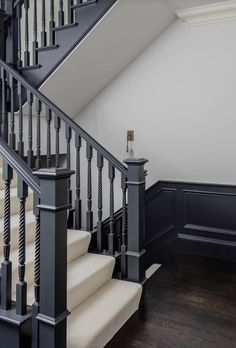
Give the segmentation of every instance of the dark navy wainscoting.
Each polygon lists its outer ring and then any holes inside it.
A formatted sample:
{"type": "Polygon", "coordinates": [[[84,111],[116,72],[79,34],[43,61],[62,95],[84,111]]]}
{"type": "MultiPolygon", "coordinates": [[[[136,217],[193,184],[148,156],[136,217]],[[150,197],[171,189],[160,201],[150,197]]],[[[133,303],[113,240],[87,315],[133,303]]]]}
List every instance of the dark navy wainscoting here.
{"type": "Polygon", "coordinates": [[[147,266],[155,262],[161,262],[172,252],[177,250],[193,254],[231,261],[236,261],[236,186],[228,186],[208,184],[199,184],[175,182],[168,182],[160,181],[147,190],[146,195],[146,238],[147,266]]]}

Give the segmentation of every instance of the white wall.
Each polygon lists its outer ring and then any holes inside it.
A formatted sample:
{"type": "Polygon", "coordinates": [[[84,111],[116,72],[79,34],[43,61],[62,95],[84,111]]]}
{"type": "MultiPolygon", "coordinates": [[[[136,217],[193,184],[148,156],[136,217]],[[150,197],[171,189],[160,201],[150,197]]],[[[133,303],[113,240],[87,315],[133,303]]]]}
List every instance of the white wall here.
{"type": "Polygon", "coordinates": [[[136,140],[134,147],[135,156],[148,158],[148,186],[159,180],[174,180],[231,184],[236,184],[236,45],[235,41],[236,33],[236,22],[232,22],[194,27],[177,21],[166,31],[90,104],[77,116],[76,121],[121,160],[126,156],[125,151],[126,129],[134,129],[136,140]]]}

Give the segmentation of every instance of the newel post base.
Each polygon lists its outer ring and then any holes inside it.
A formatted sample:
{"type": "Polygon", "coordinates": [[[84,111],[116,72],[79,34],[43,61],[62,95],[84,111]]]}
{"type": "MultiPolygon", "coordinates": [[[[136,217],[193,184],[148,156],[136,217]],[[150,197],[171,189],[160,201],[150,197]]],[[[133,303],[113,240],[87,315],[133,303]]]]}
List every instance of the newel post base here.
{"type": "Polygon", "coordinates": [[[67,309],[67,209],[69,208],[67,191],[68,185],[68,180],[74,172],[63,169],[42,169],[33,173],[40,179],[41,194],[39,207],[40,215],[40,281],[39,312],[36,318],[38,321],[38,334],[39,348],[66,348],[67,330],[67,317],[69,313],[67,309]]]}
{"type": "Polygon", "coordinates": [[[145,172],[144,167],[147,162],[147,159],[138,159],[132,158],[124,161],[128,167],[128,178],[127,182],[128,194],[128,221],[127,244],[127,250],[126,254],[127,258],[127,279],[134,282],[143,283],[145,280],[145,207],[145,187],[146,183],[145,178],[145,172]]]}

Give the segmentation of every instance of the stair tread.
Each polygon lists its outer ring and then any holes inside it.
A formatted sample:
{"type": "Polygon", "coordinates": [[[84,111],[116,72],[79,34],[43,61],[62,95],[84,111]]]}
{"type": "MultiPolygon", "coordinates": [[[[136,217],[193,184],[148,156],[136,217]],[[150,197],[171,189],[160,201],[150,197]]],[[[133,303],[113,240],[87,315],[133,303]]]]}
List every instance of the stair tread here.
{"type": "Polygon", "coordinates": [[[68,348],[101,348],[106,345],[138,308],[142,292],[142,286],[138,284],[112,279],[108,283],[98,290],[85,301],[73,310],[71,314],[68,318],[68,348]]]}
{"type": "MultiPolygon", "coordinates": [[[[68,263],[73,262],[77,256],[77,258],[82,256],[87,252],[91,238],[91,234],[87,232],[81,231],[72,230],[68,230],[68,263]]],[[[30,284],[34,281],[34,272],[35,248],[35,244],[36,243],[32,242],[27,245],[26,250],[26,273],[25,280],[30,284]]],[[[12,263],[13,283],[14,285],[17,281],[18,273],[18,249],[16,249],[11,252],[10,259],[12,263]]],[[[13,287],[13,293],[15,292],[13,287]]],[[[28,304],[32,304],[31,302],[28,304]]]]}
{"type": "MultiPolygon", "coordinates": [[[[110,280],[114,269],[115,261],[113,257],[88,253],[72,262],[68,266],[68,279],[67,283],[68,295],[68,309],[71,311],[110,280]]],[[[33,285],[31,284],[28,289],[28,304],[33,303],[34,298],[33,285]]]]}

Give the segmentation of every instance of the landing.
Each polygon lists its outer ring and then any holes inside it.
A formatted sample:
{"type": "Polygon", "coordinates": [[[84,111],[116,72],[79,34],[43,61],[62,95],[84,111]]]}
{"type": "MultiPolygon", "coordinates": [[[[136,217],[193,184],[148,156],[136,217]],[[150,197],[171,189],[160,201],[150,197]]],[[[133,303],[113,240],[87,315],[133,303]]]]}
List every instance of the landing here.
{"type": "Polygon", "coordinates": [[[106,348],[135,348],[139,347],[146,348],[201,348],[231,348],[236,347],[236,265],[234,264],[185,255],[177,254],[174,258],[161,268],[149,283],[146,288],[146,293],[139,312],[137,312],[114,338],[106,348]]]}

